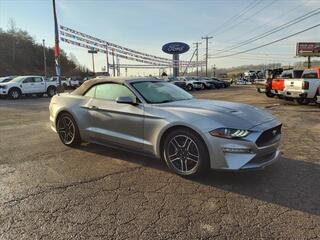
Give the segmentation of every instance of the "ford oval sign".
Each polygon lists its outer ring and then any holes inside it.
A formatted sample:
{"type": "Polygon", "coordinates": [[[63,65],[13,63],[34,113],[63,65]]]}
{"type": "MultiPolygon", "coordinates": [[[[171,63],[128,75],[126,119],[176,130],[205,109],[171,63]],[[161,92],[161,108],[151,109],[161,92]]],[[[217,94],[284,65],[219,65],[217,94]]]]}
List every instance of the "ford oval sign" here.
{"type": "Polygon", "coordinates": [[[187,52],[189,49],[190,48],[188,44],[180,42],[170,42],[172,43],[168,43],[163,46],[162,49],[165,53],[172,54],[181,54],[187,52]]]}

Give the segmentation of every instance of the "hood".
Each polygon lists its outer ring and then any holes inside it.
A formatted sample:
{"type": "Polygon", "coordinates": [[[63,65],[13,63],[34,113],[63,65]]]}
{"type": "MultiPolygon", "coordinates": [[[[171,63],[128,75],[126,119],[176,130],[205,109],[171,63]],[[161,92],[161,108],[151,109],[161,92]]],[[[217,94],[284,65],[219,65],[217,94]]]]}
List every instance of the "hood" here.
{"type": "Polygon", "coordinates": [[[201,118],[209,118],[221,124],[226,127],[233,128],[238,128],[249,129],[261,124],[275,119],[275,117],[269,113],[263,110],[253,106],[245,104],[224,101],[192,99],[193,100],[179,101],[158,105],[159,107],[164,108],[168,111],[175,113],[185,113],[184,118],[189,112],[192,116],[197,115],[201,118]]]}

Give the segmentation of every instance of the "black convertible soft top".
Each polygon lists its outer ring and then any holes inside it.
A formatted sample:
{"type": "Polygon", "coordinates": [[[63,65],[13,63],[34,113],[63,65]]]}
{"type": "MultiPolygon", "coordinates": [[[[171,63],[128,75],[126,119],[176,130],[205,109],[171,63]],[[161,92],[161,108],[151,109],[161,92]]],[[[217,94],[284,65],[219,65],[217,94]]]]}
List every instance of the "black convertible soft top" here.
{"type": "Polygon", "coordinates": [[[88,89],[90,89],[92,86],[103,83],[109,83],[107,82],[122,84],[125,82],[143,81],[147,81],[154,80],[150,77],[138,77],[134,78],[126,77],[127,78],[119,77],[107,77],[103,78],[96,78],[89,80],[85,81],[82,85],[72,92],[71,93],[71,94],[76,95],[82,95],[86,93],[88,89]]]}

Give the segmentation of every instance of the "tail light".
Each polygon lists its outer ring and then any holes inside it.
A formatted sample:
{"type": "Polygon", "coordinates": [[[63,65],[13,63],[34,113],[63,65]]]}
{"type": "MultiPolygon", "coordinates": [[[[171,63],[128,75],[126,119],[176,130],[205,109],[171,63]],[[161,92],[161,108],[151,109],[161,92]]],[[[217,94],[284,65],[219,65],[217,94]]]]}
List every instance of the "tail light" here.
{"type": "Polygon", "coordinates": [[[302,87],[304,90],[308,90],[309,88],[309,82],[308,81],[304,81],[302,87]]]}

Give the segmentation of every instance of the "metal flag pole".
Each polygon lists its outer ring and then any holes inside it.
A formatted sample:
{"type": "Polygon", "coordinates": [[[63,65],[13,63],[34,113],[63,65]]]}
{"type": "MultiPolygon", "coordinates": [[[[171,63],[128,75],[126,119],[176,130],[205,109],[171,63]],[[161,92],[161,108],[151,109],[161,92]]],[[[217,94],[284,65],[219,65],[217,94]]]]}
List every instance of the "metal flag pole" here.
{"type": "Polygon", "coordinates": [[[52,1],[53,5],[54,25],[55,25],[55,46],[54,50],[55,62],[56,76],[58,77],[58,81],[59,85],[57,89],[58,90],[57,93],[63,92],[60,75],[61,73],[61,71],[59,61],[60,50],[59,47],[59,34],[57,18],[56,11],[55,0],[52,1]]]}

